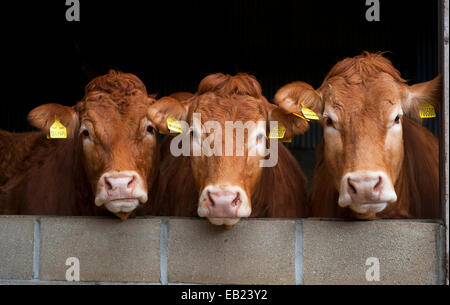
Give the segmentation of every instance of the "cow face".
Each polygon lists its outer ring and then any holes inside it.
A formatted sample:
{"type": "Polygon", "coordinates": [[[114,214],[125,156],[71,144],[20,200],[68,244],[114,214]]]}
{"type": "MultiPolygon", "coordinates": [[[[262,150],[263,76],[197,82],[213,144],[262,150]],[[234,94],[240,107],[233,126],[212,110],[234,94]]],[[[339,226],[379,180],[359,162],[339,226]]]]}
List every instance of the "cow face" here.
{"type": "Polygon", "coordinates": [[[41,129],[47,134],[50,127],[57,118],[67,128],[68,136],[76,141],[80,141],[83,149],[83,159],[86,173],[95,195],[95,205],[100,206],[104,205],[106,209],[113,213],[124,221],[139,204],[147,202],[148,196],[147,191],[155,176],[158,156],[157,152],[157,137],[154,125],[148,117],[147,113],[154,100],[148,96],[143,85],[134,75],[111,72],[107,75],[94,79],[86,89],[86,97],[74,107],[68,107],[56,104],[48,104],[40,106],[31,111],[28,118],[31,124],[41,129]]]}
{"type": "MultiPolygon", "coordinates": [[[[275,121],[286,126],[286,138],[306,131],[308,126],[305,120],[296,117],[267,102],[260,93],[255,95],[243,94],[220,94],[213,90],[202,92],[201,87],[208,81],[207,77],[200,85],[200,93],[186,101],[180,102],[172,98],[164,98],[157,101],[152,109],[152,119],[162,131],[168,132],[166,121],[168,117],[176,118],[187,122],[190,127],[190,162],[193,176],[198,187],[198,207],[197,212],[200,217],[206,217],[215,225],[231,226],[238,222],[241,217],[249,217],[252,211],[251,202],[251,197],[264,169],[259,163],[264,157],[268,143],[267,139],[270,121],[275,121]]],[[[237,77],[224,76],[223,83],[234,79],[238,83],[237,77]]],[[[222,75],[211,75],[210,77],[222,77],[222,75]]],[[[246,81],[250,76],[245,76],[246,81]]]]}
{"type": "Polygon", "coordinates": [[[373,219],[376,213],[383,211],[388,205],[396,202],[397,195],[394,187],[403,164],[404,150],[402,132],[402,120],[404,114],[418,116],[420,106],[425,102],[435,104],[439,103],[440,78],[409,87],[387,60],[380,55],[366,55],[352,59],[347,59],[337,64],[317,92],[305,83],[298,82],[287,85],[279,90],[276,96],[276,103],[289,111],[298,111],[300,102],[305,103],[322,115],[321,122],[324,132],[324,158],[335,187],[339,192],[338,206],[347,207],[353,210],[358,218],[373,219]],[[369,73],[357,72],[356,66],[365,64],[363,60],[373,60],[370,64],[373,70],[369,73]],[[355,70],[351,72],[350,65],[355,65],[355,70]]]}

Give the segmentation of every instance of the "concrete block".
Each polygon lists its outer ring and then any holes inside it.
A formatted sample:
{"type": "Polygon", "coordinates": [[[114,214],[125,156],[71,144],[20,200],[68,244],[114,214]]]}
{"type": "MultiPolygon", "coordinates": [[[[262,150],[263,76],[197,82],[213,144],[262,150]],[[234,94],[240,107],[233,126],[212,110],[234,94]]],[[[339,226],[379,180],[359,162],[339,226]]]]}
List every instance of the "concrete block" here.
{"type": "Polygon", "coordinates": [[[182,219],[170,219],[168,223],[168,278],[169,282],[193,283],[254,284],[295,284],[295,221],[289,220],[242,220],[228,231],[211,224],[206,220],[182,219]]]}
{"type": "Polygon", "coordinates": [[[33,278],[33,258],[34,236],[34,217],[6,216],[0,216],[0,279],[15,279],[28,280],[33,278]]]}
{"type": "Polygon", "coordinates": [[[68,217],[62,218],[41,218],[40,280],[53,280],[66,281],[66,271],[70,266],[65,265],[67,258],[72,257],[78,258],[80,263],[80,281],[147,282],[160,282],[160,245],[159,241],[160,231],[160,220],[155,218],[149,219],[131,219],[123,222],[117,219],[109,219],[68,217]]]}
{"type": "Polygon", "coordinates": [[[441,225],[437,223],[432,223],[405,221],[355,221],[351,222],[339,221],[327,221],[305,220],[303,224],[304,240],[304,284],[441,284],[441,277],[442,263],[439,257],[439,237],[441,225]],[[366,267],[366,260],[370,257],[375,257],[379,260],[380,281],[366,281],[366,270],[375,266],[371,261],[366,267]]]}

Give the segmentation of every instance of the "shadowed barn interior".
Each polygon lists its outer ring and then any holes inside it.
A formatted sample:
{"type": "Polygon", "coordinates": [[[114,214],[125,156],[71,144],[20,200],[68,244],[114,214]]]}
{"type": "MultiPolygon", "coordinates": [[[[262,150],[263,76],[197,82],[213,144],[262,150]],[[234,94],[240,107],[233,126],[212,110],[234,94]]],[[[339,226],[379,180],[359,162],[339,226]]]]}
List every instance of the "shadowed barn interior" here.
{"type": "MultiPolygon", "coordinates": [[[[52,102],[73,106],[83,95],[85,85],[94,77],[105,73],[111,68],[135,74],[144,82],[149,92],[162,96],[179,91],[195,92],[197,84],[206,75],[217,72],[228,73],[246,72],[254,75],[260,81],[265,96],[271,101],[278,88],[291,81],[304,80],[318,88],[329,69],[339,60],[357,55],[364,51],[390,51],[387,56],[410,84],[429,80],[438,74],[438,1],[415,3],[407,1],[380,1],[380,22],[368,22],[364,16],[368,8],[363,1],[328,2],[286,0],[280,1],[212,1],[191,0],[187,1],[164,1],[113,3],[106,1],[80,2],[80,22],[68,22],[65,18],[66,7],[64,1],[57,4],[41,1],[26,4],[26,10],[18,3],[6,5],[7,18],[1,19],[4,27],[15,31],[5,31],[2,38],[3,54],[3,100],[0,104],[0,128],[12,131],[27,131],[32,129],[26,120],[27,113],[38,105],[52,102]],[[27,26],[20,26],[26,21],[27,26]]],[[[320,125],[312,123],[309,132],[295,138],[288,146],[300,162],[307,176],[311,176],[314,157],[314,149],[322,134],[320,125]]],[[[438,131],[438,119],[430,119],[423,122],[436,136],[438,131]]]]}

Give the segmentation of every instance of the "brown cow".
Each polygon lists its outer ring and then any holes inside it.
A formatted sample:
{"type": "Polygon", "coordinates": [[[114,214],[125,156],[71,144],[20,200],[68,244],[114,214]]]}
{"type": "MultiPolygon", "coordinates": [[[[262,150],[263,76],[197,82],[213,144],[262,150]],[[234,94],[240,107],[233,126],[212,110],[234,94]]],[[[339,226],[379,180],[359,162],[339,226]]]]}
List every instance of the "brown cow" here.
{"type": "Polygon", "coordinates": [[[187,135],[190,146],[190,156],[173,156],[171,146],[176,139],[168,138],[163,142],[161,151],[160,178],[154,188],[156,196],[149,207],[152,215],[195,216],[207,217],[211,223],[230,228],[242,217],[307,217],[309,210],[306,203],[305,178],[298,163],[286,148],[276,140],[270,144],[278,149],[278,163],[273,167],[261,167],[260,161],[264,159],[263,154],[251,153],[265,151],[267,143],[266,136],[268,121],[277,121],[286,127],[285,139],[304,132],[309,128],[306,121],[288,113],[270,103],[263,97],[260,85],[254,77],[244,74],[233,76],[213,73],[202,80],[196,94],[186,101],[181,102],[171,97],[163,98],[157,101],[151,111],[151,118],[162,132],[169,132],[166,121],[171,117],[188,123],[191,127],[187,135]],[[245,129],[244,123],[227,135],[226,130],[227,122],[261,122],[245,129]],[[216,154],[209,155],[201,149],[207,139],[213,140],[216,154]],[[238,131],[242,133],[242,154],[238,154],[238,131]],[[209,121],[217,124],[212,130],[205,127],[209,121]],[[195,115],[201,115],[201,124],[196,124],[195,115]],[[201,154],[192,156],[195,148],[200,148],[201,154]],[[218,130],[225,130],[223,137],[218,130]],[[227,148],[232,150],[231,154],[226,153],[227,148]]]}
{"type": "Polygon", "coordinates": [[[282,87],[275,96],[276,103],[288,111],[293,112],[299,111],[301,102],[322,115],[321,123],[324,129],[323,143],[318,146],[315,171],[312,183],[311,198],[314,217],[346,217],[364,219],[395,218],[436,218],[440,217],[439,194],[439,180],[438,143],[436,138],[423,127],[405,116],[418,117],[419,109],[424,102],[437,106],[441,99],[441,77],[409,87],[400,74],[381,53],[372,54],[365,51],[362,55],[340,61],[331,69],[318,91],[303,82],[295,82],[282,87]]]}
{"type": "Polygon", "coordinates": [[[29,122],[42,131],[22,134],[0,132],[0,147],[3,152],[0,168],[6,168],[0,191],[0,214],[96,215],[108,214],[106,209],[125,220],[138,206],[148,201],[148,189],[152,184],[157,173],[158,151],[156,131],[152,122],[148,118],[148,110],[155,100],[147,94],[145,86],[135,75],[112,71],[106,75],[97,77],[87,85],[85,96],[77,105],[70,107],[54,104],[46,104],[33,109],[28,116],[29,122]],[[47,139],[49,129],[57,118],[67,129],[67,139],[47,139]]]}

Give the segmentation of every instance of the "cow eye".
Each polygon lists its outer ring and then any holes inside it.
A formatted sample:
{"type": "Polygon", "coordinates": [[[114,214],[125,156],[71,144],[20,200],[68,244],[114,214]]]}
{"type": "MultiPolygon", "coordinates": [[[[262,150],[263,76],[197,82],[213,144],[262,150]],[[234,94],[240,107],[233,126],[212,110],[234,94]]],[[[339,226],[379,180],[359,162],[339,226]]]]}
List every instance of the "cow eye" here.
{"type": "Polygon", "coordinates": [[[334,124],[332,119],[328,117],[327,119],[326,117],[326,126],[331,127],[335,128],[334,127],[334,124]]]}
{"type": "Polygon", "coordinates": [[[89,131],[86,129],[85,128],[82,132],[82,135],[85,137],[89,137],[89,131]]]}
{"type": "Polygon", "coordinates": [[[153,133],[154,131],[154,127],[150,125],[148,125],[146,130],[147,130],[148,133],[153,133]]]}
{"type": "Polygon", "coordinates": [[[262,134],[258,134],[256,138],[256,143],[258,144],[262,142],[263,141],[264,135],[262,134]]]}
{"type": "Polygon", "coordinates": [[[399,124],[400,122],[400,115],[397,115],[394,121],[395,124],[399,124]]]}

